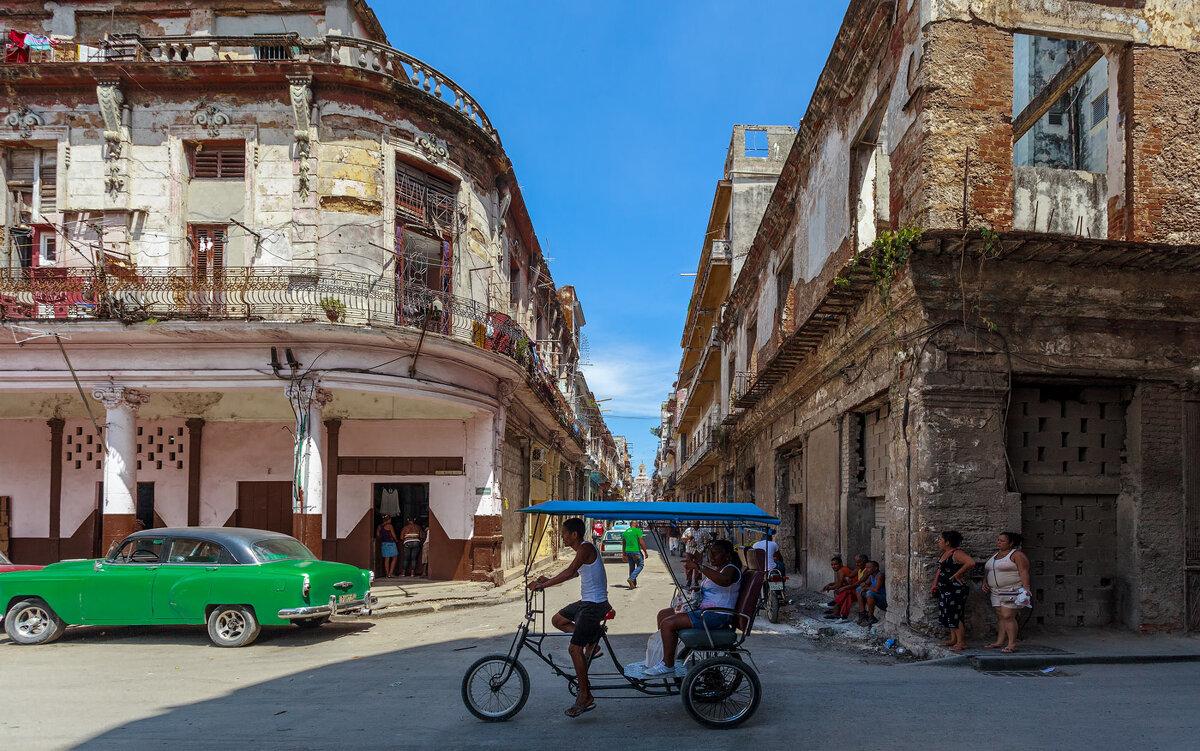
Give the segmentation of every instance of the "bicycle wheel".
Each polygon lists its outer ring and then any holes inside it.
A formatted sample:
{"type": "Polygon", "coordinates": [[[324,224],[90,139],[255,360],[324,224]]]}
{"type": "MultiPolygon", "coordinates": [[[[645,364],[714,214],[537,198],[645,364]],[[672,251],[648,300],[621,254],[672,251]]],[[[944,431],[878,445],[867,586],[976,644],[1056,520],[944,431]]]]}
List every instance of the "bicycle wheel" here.
{"type": "Polygon", "coordinates": [[[687,711],[697,722],[708,727],[722,729],[736,727],[753,715],[761,700],[761,684],[755,671],[743,661],[726,656],[711,658],[700,663],[690,670],[684,680],[682,688],[682,699],[687,711]]]}
{"type": "Polygon", "coordinates": [[[506,655],[497,654],[483,657],[473,663],[464,676],[462,684],[462,698],[469,711],[479,719],[490,722],[506,721],[517,714],[527,701],[530,691],[530,684],[527,671],[519,661],[506,655]]]}

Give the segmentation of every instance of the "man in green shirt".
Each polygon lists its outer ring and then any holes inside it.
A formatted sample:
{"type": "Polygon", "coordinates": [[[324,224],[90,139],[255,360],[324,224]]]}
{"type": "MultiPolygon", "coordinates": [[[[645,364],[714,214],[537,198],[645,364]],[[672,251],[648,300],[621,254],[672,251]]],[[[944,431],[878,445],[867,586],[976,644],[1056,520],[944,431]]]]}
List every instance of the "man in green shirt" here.
{"type": "Polygon", "coordinates": [[[630,589],[637,588],[636,580],[643,568],[646,551],[643,534],[636,522],[631,522],[629,527],[622,532],[624,547],[624,556],[629,568],[629,578],[627,579],[630,589]]]}

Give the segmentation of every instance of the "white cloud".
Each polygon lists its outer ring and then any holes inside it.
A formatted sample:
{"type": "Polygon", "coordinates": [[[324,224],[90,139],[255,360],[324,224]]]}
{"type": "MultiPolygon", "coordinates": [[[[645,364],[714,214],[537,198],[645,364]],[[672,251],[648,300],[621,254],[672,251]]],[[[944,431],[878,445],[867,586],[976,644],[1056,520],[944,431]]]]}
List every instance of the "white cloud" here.
{"type": "Polygon", "coordinates": [[[603,414],[638,416],[657,418],[660,412],[661,403],[667,399],[676,374],[677,361],[673,357],[673,352],[668,356],[643,350],[626,348],[618,352],[610,350],[611,357],[598,356],[593,350],[593,363],[583,367],[588,386],[597,399],[612,398],[600,406],[611,411],[603,414]]]}

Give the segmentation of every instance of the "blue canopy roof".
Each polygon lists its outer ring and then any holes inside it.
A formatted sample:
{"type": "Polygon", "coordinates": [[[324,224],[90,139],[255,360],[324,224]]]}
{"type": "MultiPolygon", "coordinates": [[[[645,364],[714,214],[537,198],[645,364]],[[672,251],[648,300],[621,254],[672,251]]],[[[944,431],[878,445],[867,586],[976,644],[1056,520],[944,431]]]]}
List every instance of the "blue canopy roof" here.
{"type": "Polygon", "coordinates": [[[700,521],[727,522],[773,526],[781,522],[752,503],[639,502],[627,501],[582,501],[554,500],[519,509],[521,513],[539,514],[559,516],[578,516],[606,520],[671,521],[700,521]]]}

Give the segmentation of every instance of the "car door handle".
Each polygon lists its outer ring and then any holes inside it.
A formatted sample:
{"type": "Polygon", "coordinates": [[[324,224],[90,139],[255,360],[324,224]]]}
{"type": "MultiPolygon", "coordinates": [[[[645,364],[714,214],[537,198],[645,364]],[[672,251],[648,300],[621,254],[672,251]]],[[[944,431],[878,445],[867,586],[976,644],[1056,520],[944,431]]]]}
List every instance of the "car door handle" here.
{"type": "Polygon", "coordinates": [[[215,566],[208,566],[204,568],[207,571],[217,571],[219,567],[215,566]]]}
{"type": "Polygon", "coordinates": [[[145,570],[152,571],[157,569],[158,568],[157,564],[152,566],[147,566],[146,565],[145,570]]]}

